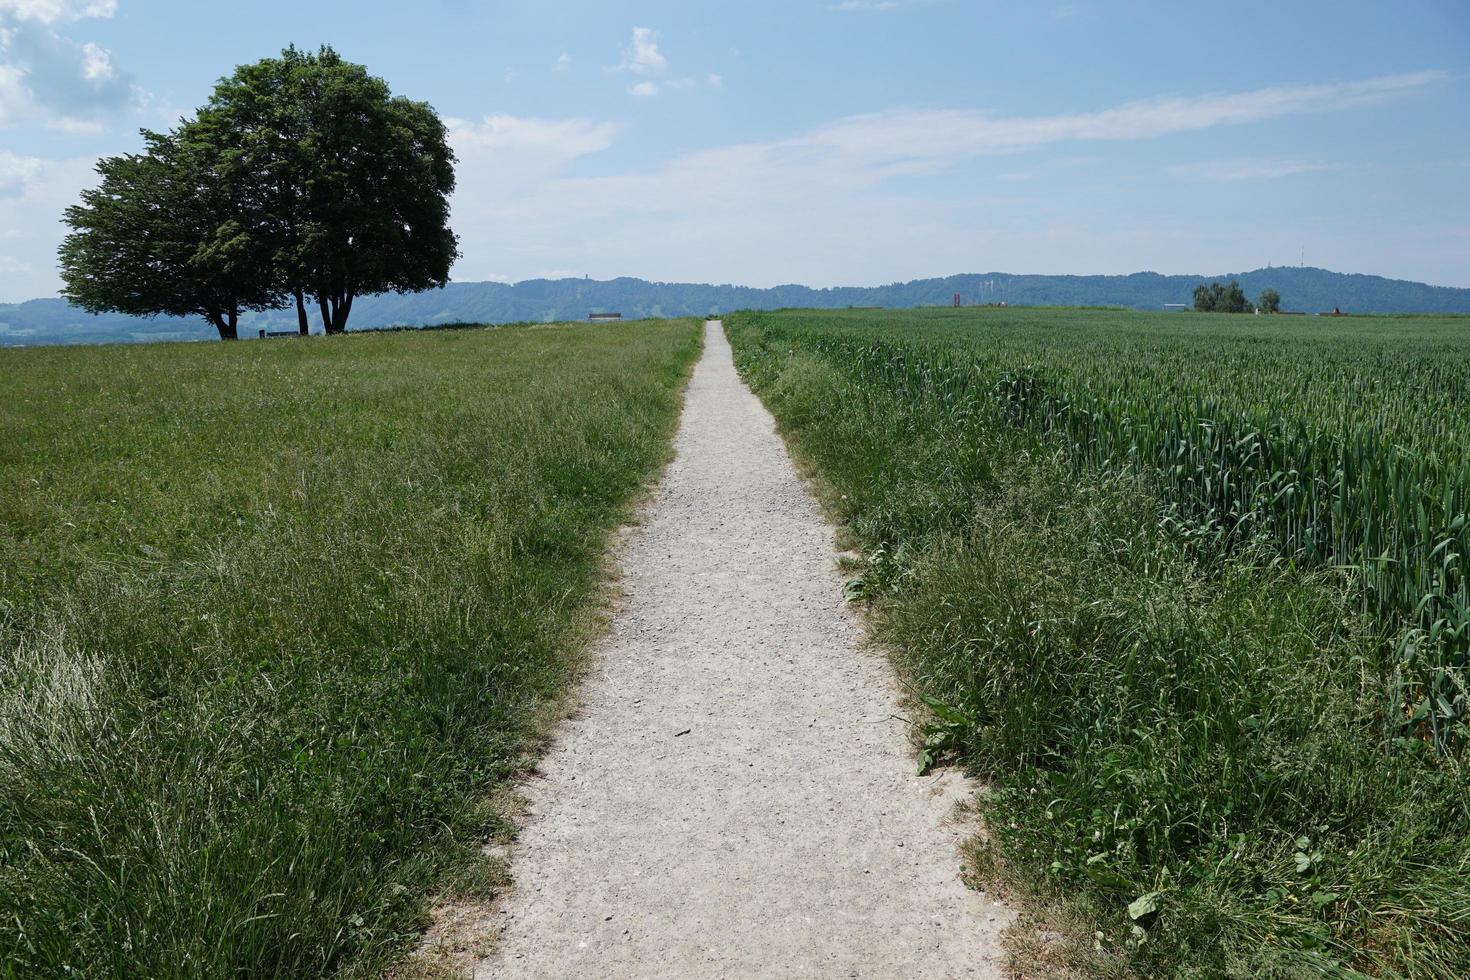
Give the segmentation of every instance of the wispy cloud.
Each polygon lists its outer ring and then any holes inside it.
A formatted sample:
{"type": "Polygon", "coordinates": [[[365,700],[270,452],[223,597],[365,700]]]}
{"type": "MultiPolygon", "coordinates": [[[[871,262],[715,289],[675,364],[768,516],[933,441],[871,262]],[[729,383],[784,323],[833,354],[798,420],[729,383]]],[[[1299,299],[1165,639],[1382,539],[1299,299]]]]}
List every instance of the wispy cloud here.
{"type": "Polygon", "coordinates": [[[446,118],[450,143],[458,158],[457,175],[458,190],[454,200],[455,228],[480,225],[488,220],[482,209],[493,202],[498,205],[542,188],[565,175],[580,160],[611,148],[620,130],[618,123],[577,118],[547,119],[494,113],[477,120],[446,118]]]}
{"type": "Polygon", "coordinates": [[[6,151],[0,151],[0,198],[22,196],[35,181],[42,176],[48,166],[47,161],[39,158],[22,156],[6,151]]]}
{"type": "Polygon", "coordinates": [[[622,49],[622,61],[610,70],[617,72],[633,74],[642,78],[628,88],[628,93],[636,97],[652,97],[660,92],[660,84],[652,79],[666,75],[669,67],[668,60],[659,49],[660,36],[653,29],[646,27],[633,27],[630,43],[622,49]]]}
{"type": "MultiPolygon", "coordinates": [[[[1042,225],[1048,192],[1016,193],[1045,177],[1036,167],[1011,168],[1016,177],[1036,171],[1037,181],[998,180],[987,190],[948,199],[917,195],[893,179],[942,173],[970,161],[1074,143],[1143,140],[1306,113],[1333,111],[1407,96],[1445,77],[1437,71],[1332,84],[1265,88],[1238,93],[1162,97],[1089,112],[1006,117],[977,110],[897,110],[846,118],[780,140],[740,143],[680,154],[648,170],[597,175],[553,174],[544,180],[507,189],[491,178],[475,184],[463,177],[466,212],[487,237],[466,230],[465,252],[471,255],[483,248],[498,269],[513,264],[492,229],[516,227],[515,255],[533,268],[570,262],[607,273],[636,271],[634,267],[608,268],[612,256],[638,256],[637,264],[691,275],[729,263],[768,281],[842,281],[889,259],[917,272],[935,272],[983,244],[986,223],[1025,213],[1030,255],[1045,256],[1051,227],[1080,248],[1089,242],[1106,251],[1106,234],[1075,221],[1042,225]],[[598,227],[597,241],[581,246],[588,226],[598,227]]],[[[1155,247],[1141,232],[1133,254],[1155,247]]]]}
{"type": "Polygon", "coordinates": [[[647,27],[633,27],[630,44],[623,49],[621,62],[616,69],[642,75],[658,75],[666,71],[668,67],[667,59],[658,48],[659,34],[647,27]]]}
{"type": "Polygon", "coordinates": [[[1180,179],[1225,182],[1275,179],[1304,174],[1337,171],[1343,169],[1341,164],[1328,162],[1286,158],[1243,158],[1239,159],[1210,160],[1178,165],[1168,168],[1167,173],[1180,179]]]}
{"type": "Polygon", "coordinates": [[[51,292],[57,285],[55,253],[64,231],[58,219],[65,207],[76,202],[83,188],[95,182],[94,161],[91,157],[56,160],[19,155],[0,149],[0,294],[9,298],[23,299],[51,292]]]}
{"type": "Polygon", "coordinates": [[[659,48],[661,36],[650,27],[634,27],[630,43],[622,49],[622,61],[608,70],[613,72],[631,74],[638,78],[626,89],[630,95],[642,98],[654,97],[666,89],[673,92],[687,91],[698,87],[701,83],[710,88],[721,88],[724,82],[723,77],[715,72],[705,72],[702,77],[697,74],[671,75],[669,61],[659,48]]]}
{"type": "Polygon", "coordinates": [[[1392,100],[1447,78],[1443,71],[1423,71],[1342,83],[1262,88],[1241,93],[1148,99],[1094,112],[1009,118],[974,110],[897,110],[849,118],[818,130],[797,141],[802,147],[887,166],[942,164],[974,156],[1009,153],[1060,142],[1135,140],[1261,121],[1289,115],[1337,110],[1392,100]]]}
{"type": "Polygon", "coordinates": [[[494,113],[474,122],[452,117],[446,119],[451,143],[461,160],[461,171],[492,167],[501,173],[513,176],[524,174],[540,177],[553,175],[566,165],[584,156],[604,150],[611,146],[619,130],[617,123],[575,119],[543,119],[494,113]]]}
{"type": "Polygon", "coordinates": [[[573,60],[572,56],[567,52],[562,52],[558,57],[555,63],[554,67],[557,72],[565,72],[569,70],[572,64],[573,60]]]}

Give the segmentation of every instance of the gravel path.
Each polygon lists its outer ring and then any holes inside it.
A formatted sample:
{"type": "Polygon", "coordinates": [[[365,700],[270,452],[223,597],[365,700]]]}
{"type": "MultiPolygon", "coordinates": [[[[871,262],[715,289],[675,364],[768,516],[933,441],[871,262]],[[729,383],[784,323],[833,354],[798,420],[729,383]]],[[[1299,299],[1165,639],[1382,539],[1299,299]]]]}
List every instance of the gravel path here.
{"type": "Polygon", "coordinates": [[[1001,977],[998,937],[1011,913],[960,883],[957,841],[966,831],[949,819],[966,786],[956,775],[918,779],[888,665],[861,644],[861,625],[842,601],[832,533],[795,471],[769,414],[737,377],[720,323],[707,324],[705,353],[692,378],[672,464],[621,559],[623,599],[582,690],[582,706],[526,788],[531,815],[512,856],[516,885],[503,910],[499,953],[476,969],[476,977],[1001,977]]]}

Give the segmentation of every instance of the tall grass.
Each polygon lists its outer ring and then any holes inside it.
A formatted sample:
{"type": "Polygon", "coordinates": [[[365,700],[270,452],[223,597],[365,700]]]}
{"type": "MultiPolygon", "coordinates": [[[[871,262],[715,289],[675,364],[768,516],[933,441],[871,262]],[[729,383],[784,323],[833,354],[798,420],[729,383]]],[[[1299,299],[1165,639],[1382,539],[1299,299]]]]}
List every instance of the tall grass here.
{"type": "MultiPolygon", "coordinates": [[[[1196,976],[1470,976],[1470,771],[1457,745],[1408,723],[1413,707],[1397,641],[1417,628],[1414,609],[1365,601],[1361,564],[1325,559],[1208,497],[1253,454],[1171,456],[1157,430],[1190,430],[1200,419],[1173,390],[1213,379],[1213,396],[1239,414],[1291,407],[1264,395],[1272,378],[1317,395],[1277,421],[1285,429],[1362,402],[1349,379],[1366,376],[1377,346],[1405,351],[1400,364],[1417,364],[1419,344],[1470,348],[1457,323],[1414,325],[1429,337],[1402,338],[1394,321],[1356,325],[1350,337],[1204,318],[1018,311],[1005,314],[752,314],[730,320],[739,365],[832,492],[830,503],[871,555],[851,593],[874,599],[878,633],[893,646],[905,674],[934,706],[930,751],[956,753],[999,786],[989,805],[994,858],[1097,919],[1103,944],[1146,974],[1196,976]],[[1045,379],[1047,397],[1015,391],[1025,379],[1045,379]]],[[[1363,416],[1374,438],[1408,437],[1419,409],[1410,399],[1382,398],[1403,410],[1363,416]]],[[[1416,443],[1427,454],[1456,422],[1442,419],[1416,443]]],[[[1447,441],[1430,460],[1452,461],[1463,449],[1447,441]]]]}
{"type": "Polygon", "coordinates": [[[835,329],[806,339],[810,349],[847,362],[869,383],[902,397],[925,397],[957,416],[999,405],[1008,421],[1060,440],[1077,466],[1142,472],[1171,507],[1181,531],[1228,545],[1265,537],[1295,563],[1352,568],[1362,604],[1384,621],[1409,625],[1400,642],[1402,725],[1446,750],[1470,740],[1470,338],[1465,320],[1357,320],[1328,334],[1320,324],[1288,325],[1273,317],[1244,328],[1224,317],[1175,318],[1174,322],[1116,314],[1094,317],[1087,330],[1066,330],[1073,314],[1016,312],[998,317],[933,317],[919,336],[861,329],[883,318],[834,318],[835,329]]]}
{"type": "Polygon", "coordinates": [[[489,795],[521,766],[578,666],[607,536],[667,455],[681,386],[700,343],[694,323],[446,332],[267,343],[0,351],[0,658],[0,975],[16,977],[181,977],[361,975],[383,967],[417,937],[430,889],[475,858],[475,840],[504,823],[489,795]]]}

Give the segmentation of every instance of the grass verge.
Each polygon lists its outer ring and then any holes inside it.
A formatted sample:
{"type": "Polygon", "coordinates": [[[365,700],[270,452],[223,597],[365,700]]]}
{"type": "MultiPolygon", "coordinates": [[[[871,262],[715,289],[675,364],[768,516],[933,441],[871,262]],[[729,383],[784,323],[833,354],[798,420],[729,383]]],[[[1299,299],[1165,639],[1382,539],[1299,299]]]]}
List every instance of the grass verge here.
{"type": "Polygon", "coordinates": [[[930,754],[955,756],[996,785],[984,805],[991,841],[976,857],[983,870],[1026,884],[1037,903],[1059,902],[1098,933],[1086,955],[1148,975],[1202,977],[1386,976],[1470,976],[1470,800],[1465,759],[1441,756],[1383,721],[1394,694],[1392,645],[1338,572],[1294,566],[1263,543],[1222,550],[1202,536],[1183,538],[1145,475],[1079,466],[1061,441],[1009,423],[1001,406],[950,402],[924,383],[926,363],[913,314],[871,327],[904,348],[906,385],[878,385],[824,338],[849,330],[840,315],[792,313],[727,318],[739,368],[776,417],[796,452],[821,475],[831,509],[870,556],[849,594],[872,602],[876,635],[894,650],[901,672],[935,711],[926,733],[930,754]]]}
{"type": "Polygon", "coordinates": [[[504,822],[492,796],[518,769],[577,670],[609,535],[668,456],[682,387],[701,343],[693,321],[554,330],[481,330],[263,343],[0,351],[0,691],[0,977],[189,977],[370,975],[394,960],[418,937],[430,888],[453,882],[479,857],[476,842],[504,822]]]}

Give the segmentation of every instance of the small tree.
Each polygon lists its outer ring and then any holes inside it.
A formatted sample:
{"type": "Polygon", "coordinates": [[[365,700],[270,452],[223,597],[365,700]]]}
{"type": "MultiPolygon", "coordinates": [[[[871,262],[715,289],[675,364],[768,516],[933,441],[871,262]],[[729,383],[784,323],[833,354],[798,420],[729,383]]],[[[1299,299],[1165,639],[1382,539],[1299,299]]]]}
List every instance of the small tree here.
{"type": "Polygon", "coordinates": [[[1216,310],[1220,299],[1223,295],[1224,289],[1218,282],[1208,286],[1201,284],[1196,286],[1193,293],[1195,310],[1199,312],[1212,312],[1216,310]]]}
{"type": "Polygon", "coordinates": [[[1265,313],[1274,314],[1280,311],[1281,298],[1279,292],[1270,288],[1262,290],[1258,305],[1260,310],[1265,313]]]}
{"type": "Polygon", "coordinates": [[[251,231],[250,207],[238,188],[223,178],[218,148],[186,128],[168,135],[144,131],[147,152],[103,159],[97,166],[102,185],[82,193],[82,202],[67,209],[64,220],[73,229],[58,250],[65,295],[73,304],[94,313],[111,311],[140,316],[199,315],[215,326],[221,339],[237,339],[239,313],[275,306],[269,276],[269,256],[251,231]]]}
{"type": "Polygon", "coordinates": [[[1238,282],[1233,279],[1227,288],[1217,281],[1208,286],[1201,284],[1194,289],[1194,306],[1196,311],[1205,312],[1248,313],[1252,308],[1238,282]]]}
{"type": "Polygon", "coordinates": [[[1221,305],[1217,306],[1217,311],[1229,313],[1248,313],[1253,311],[1253,307],[1237,281],[1232,280],[1224,292],[1221,305]]]}

